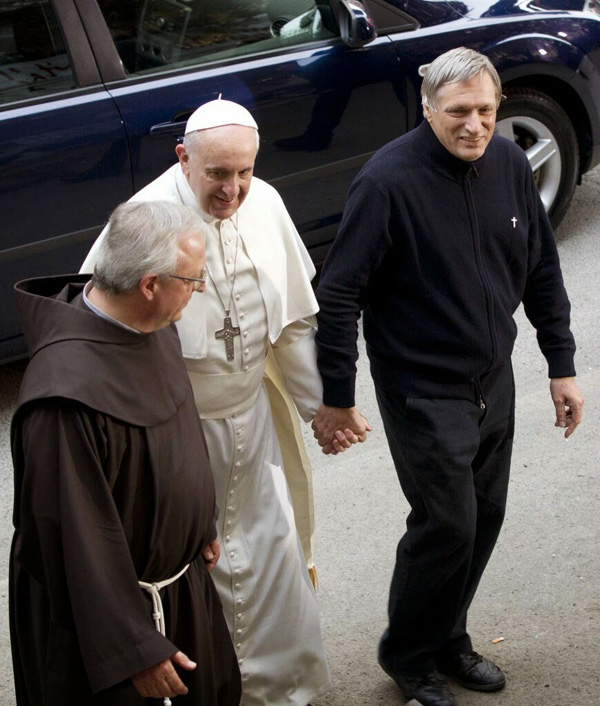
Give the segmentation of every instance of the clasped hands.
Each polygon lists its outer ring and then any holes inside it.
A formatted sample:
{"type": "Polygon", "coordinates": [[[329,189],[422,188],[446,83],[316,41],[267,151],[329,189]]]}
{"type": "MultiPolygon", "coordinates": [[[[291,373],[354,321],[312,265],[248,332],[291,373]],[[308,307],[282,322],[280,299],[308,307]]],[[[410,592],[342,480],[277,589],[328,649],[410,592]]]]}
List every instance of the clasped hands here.
{"type": "Polygon", "coordinates": [[[323,453],[335,455],[344,451],[355,443],[361,443],[365,441],[371,428],[366,419],[355,407],[343,408],[330,406],[322,404],[314,417],[311,427],[323,453]]]}

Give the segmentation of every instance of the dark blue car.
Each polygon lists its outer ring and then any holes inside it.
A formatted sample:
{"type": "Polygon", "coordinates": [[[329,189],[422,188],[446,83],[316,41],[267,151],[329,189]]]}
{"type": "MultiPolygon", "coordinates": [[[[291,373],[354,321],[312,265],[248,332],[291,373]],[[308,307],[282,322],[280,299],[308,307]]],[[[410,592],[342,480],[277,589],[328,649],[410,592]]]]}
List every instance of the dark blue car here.
{"type": "Polygon", "coordinates": [[[383,144],[420,122],[420,71],[434,57],[452,47],[466,44],[488,55],[501,73],[506,98],[501,105],[497,131],[517,141],[527,151],[545,204],[555,225],[564,215],[580,176],[600,162],[600,6],[597,0],[365,0],[173,0],[1,0],[0,13],[0,360],[23,354],[24,347],[11,287],[20,278],[77,270],[111,210],[175,162],[175,142],[181,137],[187,117],[199,104],[219,96],[242,103],[253,113],[260,127],[261,144],[255,173],[277,187],[315,261],[320,262],[335,234],[349,184],[363,163],[383,144]]]}

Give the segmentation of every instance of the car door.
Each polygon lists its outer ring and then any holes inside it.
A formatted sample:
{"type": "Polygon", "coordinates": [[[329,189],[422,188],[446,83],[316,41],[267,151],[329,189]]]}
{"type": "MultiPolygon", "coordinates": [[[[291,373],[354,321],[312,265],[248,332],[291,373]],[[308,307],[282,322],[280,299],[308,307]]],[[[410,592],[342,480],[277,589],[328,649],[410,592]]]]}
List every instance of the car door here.
{"type": "MultiPolygon", "coordinates": [[[[320,261],[335,234],[349,185],[360,167],[377,148],[406,129],[406,109],[399,60],[387,36],[361,49],[352,49],[341,40],[335,14],[329,3],[307,0],[149,0],[121,3],[111,0],[97,0],[123,64],[125,77],[106,83],[126,126],[133,163],[134,189],[138,190],[175,162],[175,142],[182,136],[186,119],[198,105],[221,96],[247,106],[259,123],[261,142],[255,173],[277,187],[315,260],[320,261]]],[[[90,25],[98,24],[90,14],[90,25]]]]}
{"type": "Polygon", "coordinates": [[[115,204],[130,197],[133,192],[130,161],[124,127],[114,102],[103,86],[79,18],[70,0],[6,0],[0,4],[0,279],[2,286],[0,301],[0,360],[23,353],[23,342],[12,287],[20,279],[41,275],[78,271],[82,259],[115,204]]]}

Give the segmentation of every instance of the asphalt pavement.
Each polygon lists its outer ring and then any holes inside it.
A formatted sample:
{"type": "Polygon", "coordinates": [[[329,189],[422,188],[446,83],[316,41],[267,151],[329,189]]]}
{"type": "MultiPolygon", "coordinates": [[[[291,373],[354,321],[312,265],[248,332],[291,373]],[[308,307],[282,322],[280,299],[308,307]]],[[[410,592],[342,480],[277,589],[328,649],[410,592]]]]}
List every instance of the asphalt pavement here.
{"type": "MultiPolygon", "coordinates": [[[[497,662],[507,674],[507,687],[501,692],[483,695],[452,685],[460,706],[600,706],[600,551],[599,407],[600,375],[600,167],[586,177],[557,233],[565,281],[573,305],[572,326],[579,347],[576,359],[579,383],[585,395],[584,422],[568,442],[554,425],[554,410],[549,394],[545,362],[538,349],[533,332],[521,310],[516,314],[520,332],[514,356],[517,391],[517,425],[507,517],[499,541],[472,607],[469,625],[475,648],[497,662]]],[[[359,362],[357,404],[373,428],[368,441],[335,458],[322,455],[307,427],[306,438],[314,476],[317,568],[320,582],[318,595],[333,684],[332,689],[313,702],[313,706],[389,706],[402,704],[397,688],[376,664],[377,641],[385,626],[387,593],[397,542],[403,530],[407,510],[387,449],[363,350],[359,362]]],[[[8,555],[11,537],[12,473],[8,443],[10,417],[24,364],[20,362],[0,367],[0,706],[14,705],[7,614],[8,555]]]]}

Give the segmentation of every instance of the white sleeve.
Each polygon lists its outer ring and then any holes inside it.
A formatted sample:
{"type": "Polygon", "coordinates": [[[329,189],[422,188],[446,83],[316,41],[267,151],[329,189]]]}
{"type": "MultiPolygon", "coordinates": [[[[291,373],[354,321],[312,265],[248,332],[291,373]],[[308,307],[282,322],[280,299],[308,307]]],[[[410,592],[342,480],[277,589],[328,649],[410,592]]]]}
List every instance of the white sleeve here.
{"type": "Polygon", "coordinates": [[[287,390],[294,401],[300,415],[305,422],[311,421],[322,402],[322,384],[316,361],[316,347],[315,343],[316,323],[315,316],[305,319],[301,319],[286,326],[273,346],[273,352],[284,377],[287,390]]]}

